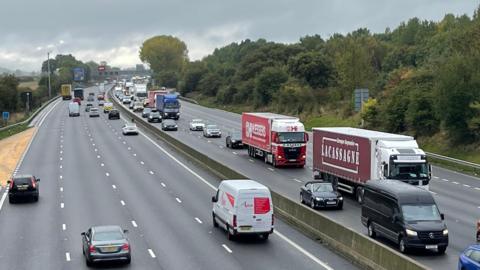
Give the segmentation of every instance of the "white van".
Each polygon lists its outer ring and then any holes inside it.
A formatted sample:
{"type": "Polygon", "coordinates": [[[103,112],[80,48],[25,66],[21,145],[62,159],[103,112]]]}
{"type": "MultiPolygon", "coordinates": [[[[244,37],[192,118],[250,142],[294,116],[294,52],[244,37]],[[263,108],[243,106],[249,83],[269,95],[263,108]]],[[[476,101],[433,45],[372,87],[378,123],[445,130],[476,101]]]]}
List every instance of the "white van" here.
{"type": "Polygon", "coordinates": [[[79,104],[75,102],[70,102],[68,106],[69,114],[70,117],[75,116],[80,116],[80,108],[79,104]]]}
{"type": "Polygon", "coordinates": [[[268,240],[269,234],[273,233],[274,225],[273,206],[270,191],[266,186],[252,180],[223,180],[219,186],[216,195],[212,197],[213,207],[213,223],[214,227],[222,226],[227,232],[228,239],[232,241],[235,236],[246,234],[255,234],[261,236],[264,240],[268,240]]]}

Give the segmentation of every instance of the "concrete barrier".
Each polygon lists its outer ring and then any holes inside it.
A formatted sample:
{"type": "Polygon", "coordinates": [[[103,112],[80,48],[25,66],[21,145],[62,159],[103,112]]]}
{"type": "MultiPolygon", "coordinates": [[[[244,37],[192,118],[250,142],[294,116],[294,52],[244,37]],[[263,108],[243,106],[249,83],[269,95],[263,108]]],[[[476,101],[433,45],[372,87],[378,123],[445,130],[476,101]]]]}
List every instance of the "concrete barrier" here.
{"type": "MultiPolygon", "coordinates": [[[[373,240],[364,235],[354,231],[319,213],[284,196],[272,191],[272,198],[275,209],[275,215],[298,229],[313,239],[319,241],[363,268],[375,270],[391,269],[412,270],[427,269],[426,267],[395,250],[373,240]]],[[[171,136],[151,125],[135,114],[127,109],[114,98],[112,98],[113,101],[122,112],[135,120],[137,124],[154,136],[163,140],[196,163],[202,166],[222,179],[247,179],[247,177],[190,147],[171,136]]]]}

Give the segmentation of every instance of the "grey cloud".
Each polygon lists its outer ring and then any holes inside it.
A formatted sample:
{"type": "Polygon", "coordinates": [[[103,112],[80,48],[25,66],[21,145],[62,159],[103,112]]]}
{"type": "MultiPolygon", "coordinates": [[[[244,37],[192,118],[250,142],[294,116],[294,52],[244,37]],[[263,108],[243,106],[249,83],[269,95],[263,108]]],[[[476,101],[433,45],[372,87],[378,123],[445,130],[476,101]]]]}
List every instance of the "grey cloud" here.
{"type": "Polygon", "coordinates": [[[55,53],[70,53],[84,57],[112,57],[122,66],[132,65],[139,61],[137,56],[122,56],[117,54],[132,52],[144,39],[157,34],[166,34],[177,35],[186,41],[192,58],[199,58],[212,51],[216,47],[247,38],[255,39],[260,38],[285,42],[296,42],[299,37],[309,34],[319,34],[325,37],[337,32],[344,33],[363,27],[369,28],[373,32],[383,32],[386,27],[394,28],[401,22],[413,17],[429,20],[439,20],[447,13],[472,15],[479,2],[467,0],[448,1],[444,0],[405,0],[401,1],[381,0],[313,0],[295,1],[291,0],[261,1],[246,0],[242,1],[222,0],[187,1],[183,0],[86,0],[82,1],[60,0],[17,0],[3,3],[0,13],[0,66],[37,70],[46,53],[48,44],[55,44],[55,48],[49,48],[55,53]],[[59,44],[59,40],[64,40],[65,44],[59,44]]]}

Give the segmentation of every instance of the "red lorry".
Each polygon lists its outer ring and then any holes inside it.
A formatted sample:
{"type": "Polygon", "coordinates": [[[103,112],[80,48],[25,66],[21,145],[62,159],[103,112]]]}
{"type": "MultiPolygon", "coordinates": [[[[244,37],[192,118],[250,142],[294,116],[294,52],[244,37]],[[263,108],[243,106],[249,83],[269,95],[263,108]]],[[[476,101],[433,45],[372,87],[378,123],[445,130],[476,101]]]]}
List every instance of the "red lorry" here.
{"type": "Polygon", "coordinates": [[[363,199],[363,185],[371,179],[390,180],[399,180],[428,190],[429,182],[431,178],[431,168],[427,161],[426,153],[420,148],[413,137],[402,135],[348,127],[334,127],[330,128],[313,128],[313,169],[314,177],[330,181],[339,190],[356,195],[357,200],[361,203],[363,199]]]}
{"type": "Polygon", "coordinates": [[[168,94],[168,91],[166,90],[150,90],[149,92],[148,90],[148,95],[147,99],[144,100],[144,107],[155,108],[156,104],[155,100],[155,96],[158,94],[164,94],[162,95],[168,94]]]}
{"type": "Polygon", "coordinates": [[[298,118],[284,115],[269,113],[242,113],[242,143],[248,147],[248,154],[252,157],[260,157],[264,159],[265,163],[271,163],[274,167],[281,166],[289,166],[304,167],[306,160],[306,144],[308,140],[308,135],[305,131],[304,126],[298,118]]]}

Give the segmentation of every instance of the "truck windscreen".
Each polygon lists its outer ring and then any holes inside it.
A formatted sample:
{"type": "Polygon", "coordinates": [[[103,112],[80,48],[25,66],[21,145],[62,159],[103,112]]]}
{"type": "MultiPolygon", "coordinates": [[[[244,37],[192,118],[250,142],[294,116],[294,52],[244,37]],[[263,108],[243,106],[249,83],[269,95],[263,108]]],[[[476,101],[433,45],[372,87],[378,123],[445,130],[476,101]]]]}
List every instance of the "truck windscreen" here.
{"type": "Polygon", "coordinates": [[[282,132],[278,133],[278,139],[280,143],[304,143],[305,141],[305,139],[304,132],[282,132]]]}
{"type": "Polygon", "coordinates": [[[174,108],[178,108],[179,106],[178,102],[173,102],[171,103],[165,103],[165,108],[170,108],[170,109],[174,108]]]}
{"type": "Polygon", "coordinates": [[[138,97],[147,97],[147,93],[145,92],[140,92],[135,95],[138,97]]]}
{"type": "Polygon", "coordinates": [[[389,179],[425,179],[427,178],[429,174],[428,170],[429,170],[427,163],[392,163],[391,166],[390,175],[389,179]]]}

